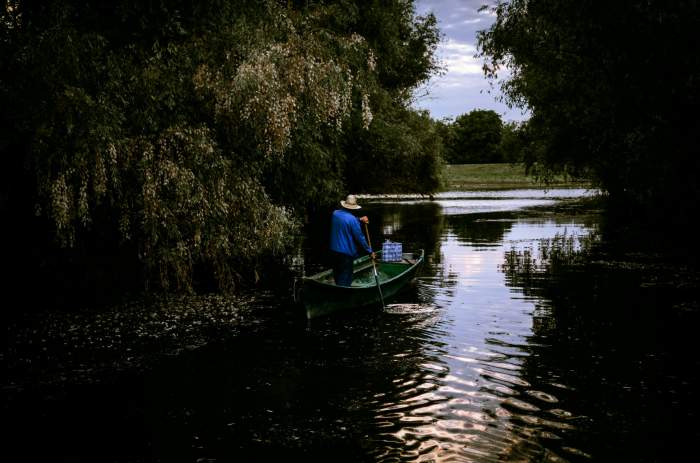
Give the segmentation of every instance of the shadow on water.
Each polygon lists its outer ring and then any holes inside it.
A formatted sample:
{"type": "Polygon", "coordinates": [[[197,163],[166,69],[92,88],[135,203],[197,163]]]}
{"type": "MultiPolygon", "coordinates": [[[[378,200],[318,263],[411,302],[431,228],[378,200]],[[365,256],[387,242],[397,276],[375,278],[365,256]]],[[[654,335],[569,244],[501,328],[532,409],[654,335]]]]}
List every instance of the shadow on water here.
{"type": "MultiPolygon", "coordinates": [[[[381,457],[391,452],[392,446],[406,452],[401,441],[385,441],[380,437],[397,428],[402,409],[394,406],[394,397],[404,397],[424,406],[441,399],[427,397],[427,389],[415,389],[428,383],[427,376],[438,378],[446,371],[436,353],[440,351],[440,343],[425,335],[425,327],[416,321],[416,317],[431,324],[440,322],[428,314],[410,314],[405,317],[390,316],[373,309],[351,317],[343,316],[314,320],[312,324],[272,316],[258,327],[189,355],[188,361],[165,366],[149,376],[146,390],[150,408],[151,429],[155,430],[154,443],[156,454],[176,459],[188,454],[192,459],[207,458],[228,461],[243,458],[263,460],[280,457],[319,461],[364,461],[381,457]],[[428,363],[436,366],[427,372],[422,366],[428,363]]],[[[278,311],[280,306],[272,301],[269,310],[278,311]]]]}
{"type": "Polygon", "coordinates": [[[700,318],[697,308],[698,270],[679,265],[675,258],[663,253],[649,252],[648,243],[638,247],[628,241],[622,246],[598,230],[582,236],[558,234],[552,238],[535,241],[519,249],[515,246],[506,252],[502,268],[508,285],[540,301],[533,313],[533,334],[529,337],[530,355],[523,361],[522,378],[534,384],[545,378],[553,379],[550,387],[543,390],[562,403],[570,404],[565,417],[576,424],[567,434],[567,445],[588,450],[601,460],[626,461],[671,461],[692,450],[693,442],[700,436],[697,426],[698,406],[696,372],[700,363],[691,346],[700,318]]]}
{"type": "MultiPolygon", "coordinates": [[[[412,286],[388,302],[385,312],[377,307],[306,321],[291,300],[290,281],[238,301],[184,299],[176,305],[168,304],[154,312],[150,306],[134,310],[130,324],[155,331],[138,334],[150,348],[166,347],[144,367],[106,372],[98,382],[57,381],[37,386],[6,384],[3,413],[9,450],[22,452],[26,461],[45,457],[65,461],[340,461],[668,461],[682,450],[691,450],[698,435],[697,367],[692,341],[698,324],[697,271],[623,241],[611,240],[597,209],[566,203],[552,205],[533,195],[533,208],[520,208],[531,197],[520,195],[514,209],[502,201],[490,208],[484,198],[431,201],[367,201],[365,208],[376,248],[385,238],[402,243],[405,249],[426,249],[426,265],[412,286]],[[178,331],[184,325],[206,329],[178,331]]],[[[328,235],[327,216],[309,223],[299,253],[291,259],[292,274],[309,275],[325,266],[323,247],[328,235]]],[[[144,349],[144,343],[127,343],[106,323],[98,336],[121,349],[144,349]]],[[[52,367],[60,377],[56,357],[70,364],[72,373],[96,365],[54,355],[52,367]]],[[[67,329],[57,342],[74,343],[76,322],[51,321],[67,329]]],[[[95,343],[85,343],[83,351],[95,350],[95,343]]],[[[26,370],[18,368],[11,371],[16,377],[26,370]]]]}

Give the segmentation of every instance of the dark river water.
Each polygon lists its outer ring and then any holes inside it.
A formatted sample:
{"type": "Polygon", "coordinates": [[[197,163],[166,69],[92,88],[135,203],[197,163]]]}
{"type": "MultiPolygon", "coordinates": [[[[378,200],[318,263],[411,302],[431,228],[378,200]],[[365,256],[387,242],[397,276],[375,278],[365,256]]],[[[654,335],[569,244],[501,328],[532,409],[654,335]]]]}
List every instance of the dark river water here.
{"type": "MultiPolygon", "coordinates": [[[[697,277],[678,257],[659,253],[654,243],[607,231],[599,210],[580,204],[585,190],[526,190],[499,192],[447,193],[431,200],[407,197],[361,198],[371,222],[372,241],[376,248],[385,239],[401,242],[404,249],[425,249],[426,263],[413,285],[386,306],[339,314],[307,322],[292,300],[290,280],[246,300],[241,322],[231,329],[210,330],[210,337],[155,358],[146,367],[102,374],[100,381],[20,387],[13,383],[4,388],[5,448],[19,453],[21,462],[44,456],[49,461],[434,461],[549,461],[678,461],[683,452],[697,453],[698,425],[697,372],[700,365],[693,351],[698,325],[697,277]]],[[[324,225],[311,226],[303,247],[290,263],[297,277],[323,269],[324,225]]],[[[194,297],[187,305],[205,304],[194,297]]]]}

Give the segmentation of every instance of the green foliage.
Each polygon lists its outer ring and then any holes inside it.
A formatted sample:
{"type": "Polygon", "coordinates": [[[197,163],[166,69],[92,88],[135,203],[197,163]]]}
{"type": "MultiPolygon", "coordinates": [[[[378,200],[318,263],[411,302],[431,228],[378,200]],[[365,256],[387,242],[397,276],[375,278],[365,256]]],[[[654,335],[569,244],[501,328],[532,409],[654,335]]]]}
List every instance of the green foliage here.
{"type": "Polygon", "coordinates": [[[524,148],[525,141],[523,137],[524,131],[520,125],[515,123],[503,123],[497,112],[490,110],[475,110],[459,116],[453,121],[447,120],[438,122],[438,130],[444,143],[444,156],[447,162],[454,164],[520,162],[524,148]]]}
{"type": "Polygon", "coordinates": [[[493,163],[502,161],[502,155],[499,149],[500,147],[503,126],[500,116],[493,110],[474,110],[466,114],[458,116],[453,124],[454,138],[454,144],[452,149],[453,163],[493,163]]]}
{"type": "Polygon", "coordinates": [[[514,0],[496,5],[497,21],[479,36],[479,49],[487,61],[487,74],[495,79],[503,66],[509,69],[511,77],[502,84],[510,104],[529,107],[532,113],[527,130],[531,143],[525,161],[546,176],[550,172],[562,172],[576,176],[589,176],[613,198],[652,211],[696,211],[700,189],[693,177],[700,164],[697,154],[700,57],[687,51],[695,48],[700,40],[696,32],[700,11],[697,2],[631,1],[604,3],[588,0],[567,0],[555,2],[543,0],[514,0]]]}
{"type": "Polygon", "coordinates": [[[239,1],[189,2],[182,0],[137,1],[122,0],[105,4],[66,0],[49,2],[5,1],[0,12],[0,118],[0,150],[6,163],[2,176],[1,207],[23,212],[18,228],[52,225],[54,235],[64,247],[80,246],[93,238],[118,236],[123,249],[135,249],[151,281],[163,287],[190,288],[194,268],[208,267],[224,289],[239,277],[243,270],[269,254],[282,254],[296,226],[295,214],[312,204],[332,202],[346,193],[347,155],[366,163],[371,157],[389,156],[419,188],[435,188],[440,148],[430,140],[431,124],[407,110],[407,94],[436,69],[432,54],[438,41],[434,17],[415,18],[412,2],[313,2],[239,1]],[[375,144],[380,152],[356,151],[351,139],[383,131],[388,126],[389,138],[375,144]],[[403,139],[408,156],[397,157],[385,142],[403,139]],[[49,222],[38,222],[26,211],[34,211],[49,222]]]}
{"type": "Polygon", "coordinates": [[[427,113],[404,108],[386,102],[377,106],[379,111],[375,116],[368,131],[355,131],[347,141],[349,155],[346,169],[348,177],[348,183],[352,191],[372,193],[387,193],[408,192],[431,193],[436,191],[440,188],[442,161],[441,155],[442,145],[434,123],[427,113]]]}
{"type": "Polygon", "coordinates": [[[357,26],[381,59],[377,61],[378,78],[382,88],[389,89],[408,98],[408,91],[427,79],[439,69],[433,55],[439,41],[439,35],[436,18],[431,14],[424,17],[415,17],[413,2],[405,1],[390,1],[372,0],[368,2],[360,2],[360,13],[357,26]]]}
{"type": "Polygon", "coordinates": [[[520,163],[522,160],[525,141],[524,138],[524,129],[523,124],[515,122],[503,123],[501,134],[501,137],[498,149],[501,154],[501,158],[503,162],[514,163],[520,163]]]}
{"type": "Polygon", "coordinates": [[[346,183],[349,190],[357,192],[412,192],[431,193],[439,189],[442,160],[442,147],[434,123],[426,113],[415,111],[409,108],[411,91],[439,70],[433,54],[440,39],[435,16],[416,17],[412,2],[397,1],[392,2],[374,0],[363,3],[353,18],[355,27],[366,39],[373,52],[371,61],[376,64],[376,84],[367,96],[356,96],[356,104],[362,111],[355,114],[342,139],[342,149],[347,157],[344,167],[346,183]]]}

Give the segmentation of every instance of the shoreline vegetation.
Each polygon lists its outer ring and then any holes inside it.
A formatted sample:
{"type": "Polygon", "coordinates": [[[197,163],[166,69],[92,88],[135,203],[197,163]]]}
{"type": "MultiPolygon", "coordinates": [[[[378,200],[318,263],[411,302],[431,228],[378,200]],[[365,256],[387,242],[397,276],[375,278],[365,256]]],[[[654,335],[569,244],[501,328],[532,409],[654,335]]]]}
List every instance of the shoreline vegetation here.
{"type": "Polygon", "coordinates": [[[443,175],[443,191],[498,190],[516,188],[591,188],[590,182],[582,181],[576,181],[568,179],[561,175],[556,176],[548,183],[539,182],[533,176],[526,174],[524,166],[520,164],[502,163],[491,163],[487,164],[448,164],[444,166],[443,175]]]}
{"type": "Polygon", "coordinates": [[[0,11],[0,72],[13,78],[0,82],[0,152],[6,162],[0,173],[0,213],[13,221],[1,237],[16,250],[6,262],[13,274],[6,284],[10,289],[29,284],[51,294],[116,291],[114,281],[124,281],[124,290],[190,292],[200,285],[230,292],[257,280],[269,260],[284,257],[307,213],[327,206],[351,192],[375,187],[385,190],[435,191],[439,187],[440,139],[429,113],[410,107],[412,91],[441,69],[435,51],[441,39],[435,15],[418,15],[414,2],[391,0],[384,2],[193,2],[174,0],[155,6],[132,0],[119,0],[106,5],[64,0],[56,2],[13,2],[0,11]]]}

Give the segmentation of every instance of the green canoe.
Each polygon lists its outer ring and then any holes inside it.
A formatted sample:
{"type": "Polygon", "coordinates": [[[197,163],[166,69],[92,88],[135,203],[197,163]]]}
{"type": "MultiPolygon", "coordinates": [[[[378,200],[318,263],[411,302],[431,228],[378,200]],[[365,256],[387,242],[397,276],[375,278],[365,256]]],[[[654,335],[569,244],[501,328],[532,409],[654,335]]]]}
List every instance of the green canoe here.
{"type": "MultiPolygon", "coordinates": [[[[350,287],[337,286],[334,282],[332,270],[326,270],[309,277],[303,278],[299,297],[304,306],[308,319],[314,318],[340,310],[380,304],[379,294],[374,276],[372,263],[368,255],[354,260],[353,281],[350,287]]],[[[411,281],[423,263],[424,257],[424,250],[414,253],[403,253],[400,261],[385,262],[381,260],[381,252],[376,252],[377,258],[376,264],[382,293],[385,300],[397,293],[411,281]]]]}

